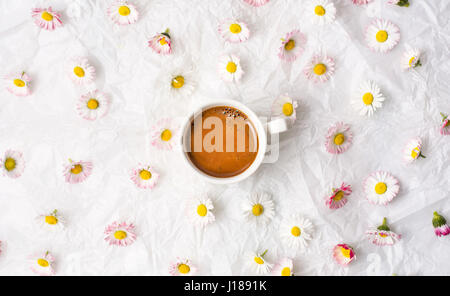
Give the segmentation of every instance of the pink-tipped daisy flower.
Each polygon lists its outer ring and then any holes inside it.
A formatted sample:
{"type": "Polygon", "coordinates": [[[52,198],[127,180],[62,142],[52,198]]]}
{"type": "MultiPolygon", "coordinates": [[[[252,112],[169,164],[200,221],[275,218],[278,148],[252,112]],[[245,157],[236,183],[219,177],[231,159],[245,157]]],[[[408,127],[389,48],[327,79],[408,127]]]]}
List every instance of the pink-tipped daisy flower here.
{"type": "Polygon", "coordinates": [[[159,174],[153,170],[153,168],[148,165],[143,164],[139,164],[139,165],[131,170],[131,179],[139,188],[146,189],[152,189],[156,184],[158,180],[159,176],[159,174]]]}
{"type": "Polygon", "coordinates": [[[250,31],[246,23],[231,19],[228,19],[221,22],[218,27],[218,31],[221,36],[227,41],[231,43],[238,43],[247,41],[250,35],[250,31]]]}
{"type": "Polygon", "coordinates": [[[158,121],[151,129],[151,144],[157,148],[161,150],[171,150],[177,145],[179,133],[179,129],[178,125],[171,119],[167,118],[163,118],[158,121]]]}
{"type": "Polygon", "coordinates": [[[169,34],[169,29],[165,29],[167,30],[161,33],[158,33],[154,36],[148,41],[148,46],[155,52],[159,54],[166,55],[172,54],[172,45],[171,38],[169,34]]]}
{"type": "Polygon", "coordinates": [[[351,0],[354,4],[359,5],[364,5],[369,3],[373,1],[374,0],[351,0]]]}
{"type": "Polygon", "coordinates": [[[391,50],[399,43],[400,37],[400,31],[398,26],[387,20],[381,19],[375,19],[367,28],[365,34],[365,39],[367,44],[370,49],[376,52],[385,53],[391,50]]]}
{"type": "Polygon", "coordinates": [[[72,184],[80,183],[90,176],[92,172],[93,166],[92,162],[86,161],[79,161],[75,162],[70,159],[69,160],[69,164],[64,165],[64,169],[63,172],[65,179],[66,182],[72,184]]]}
{"type": "Polygon", "coordinates": [[[135,227],[133,223],[119,222],[121,223],[115,221],[111,224],[107,226],[104,232],[105,235],[104,240],[110,244],[108,245],[115,245],[124,247],[132,244],[136,240],[135,227]]]}
{"type": "Polygon", "coordinates": [[[303,33],[298,30],[294,30],[294,31],[287,33],[285,37],[281,39],[282,41],[281,46],[278,54],[279,58],[288,62],[291,62],[295,60],[304,52],[304,48],[306,43],[306,38],[303,33]]]}
{"type": "Polygon", "coordinates": [[[433,214],[433,216],[432,223],[435,230],[435,232],[436,236],[440,237],[442,236],[446,236],[450,234],[450,228],[447,224],[446,219],[435,211],[433,214]]]}
{"type": "Polygon", "coordinates": [[[5,176],[12,178],[17,178],[21,176],[25,168],[25,161],[21,152],[13,150],[7,150],[4,155],[4,156],[0,161],[1,168],[0,169],[5,176]]]}
{"type": "Polygon", "coordinates": [[[16,96],[27,96],[31,94],[31,90],[30,86],[31,78],[29,75],[24,72],[19,72],[21,73],[15,73],[8,75],[4,77],[4,81],[6,89],[12,94],[16,96]]]}
{"type": "Polygon", "coordinates": [[[328,208],[333,209],[337,209],[343,207],[347,202],[348,201],[347,196],[349,196],[352,192],[352,190],[351,185],[345,184],[347,183],[342,183],[340,187],[341,188],[333,188],[331,193],[326,199],[326,204],[328,208]]]}
{"type": "Polygon", "coordinates": [[[418,159],[419,157],[426,158],[422,153],[422,142],[420,138],[414,138],[410,140],[409,140],[404,149],[403,150],[403,157],[406,163],[411,163],[418,159]]]}
{"type": "Polygon", "coordinates": [[[367,200],[372,204],[379,205],[386,205],[393,200],[394,197],[399,193],[400,187],[398,180],[393,176],[389,173],[384,171],[377,171],[368,176],[363,185],[364,191],[366,195],[367,200]]]}
{"type": "Polygon", "coordinates": [[[325,144],[327,152],[334,154],[339,154],[344,152],[348,150],[352,143],[353,135],[350,130],[350,126],[341,122],[337,122],[329,128],[326,136],[326,140],[325,144]]]}
{"type": "Polygon", "coordinates": [[[335,64],[334,59],[326,55],[315,55],[307,65],[304,70],[306,77],[316,83],[319,82],[324,82],[330,79],[334,73],[335,69],[335,64]]]}
{"type": "Polygon", "coordinates": [[[53,11],[51,7],[47,7],[49,8],[36,8],[32,9],[32,16],[35,22],[35,24],[41,28],[51,31],[63,25],[61,19],[61,14],[55,11],[53,11]]]}
{"type": "Polygon", "coordinates": [[[245,0],[243,1],[250,5],[255,7],[259,7],[264,5],[266,4],[271,0],[245,0]]]}
{"type": "Polygon", "coordinates": [[[129,4],[128,1],[118,0],[113,3],[108,9],[107,12],[111,20],[118,25],[128,25],[137,22],[139,16],[139,12],[133,4],[129,4]]]}
{"type": "Polygon", "coordinates": [[[370,229],[366,231],[367,239],[368,237],[369,241],[376,245],[381,246],[389,246],[393,245],[401,239],[401,235],[395,233],[391,231],[387,224],[387,220],[385,217],[382,224],[376,228],[370,228],[370,229]]]}
{"type": "Polygon", "coordinates": [[[346,266],[353,261],[356,257],[353,248],[346,244],[337,244],[333,249],[333,256],[337,263],[343,266],[346,266]]]}
{"type": "Polygon", "coordinates": [[[92,83],[95,78],[96,74],[95,68],[89,64],[88,58],[82,57],[73,57],[68,63],[68,67],[67,72],[71,80],[75,83],[81,85],[92,83]]]}
{"type": "Polygon", "coordinates": [[[44,253],[37,253],[30,256],[29,255],[30,267],[31,271],[36,274],[42,276],[51,276],[55,274],[54,265],[55,259],[48,251],[44,253]]]}
{"type": "Polygon", "coordinates": [[[81,96],[77,104],[77,109],[80,116],[85,119],[93,121],[106,115],[108,111],[109,107],[109,100],[108,96],[104,93],[98,90],[93,90],[81,96]]]}
{"type": "Polygon", "coordinates": [[[274,265],[271,271],[271,275],[276,276],[293,276],[294,274],[294,270],[293,272],[294,266],[293,268],[293,263],[292,259],[288,258],[284,258],[274,265]]]}
{"type": "Polygon", "coordinates": [[[185,258],[177,258],[176,262],[171,263],[169,267],[169,273],[174,276],[191,276],[196,274],[197,268],[193,265],[191,263],[189,259],[185,258]]]}
{"type": "Polygon", "coordinates": [[[440,127],[440,134],[443,135],[450,135],[450,118],[446,115],[442,113],[441,114],[442,118],[443,117],[441,126],[440,127]]]}

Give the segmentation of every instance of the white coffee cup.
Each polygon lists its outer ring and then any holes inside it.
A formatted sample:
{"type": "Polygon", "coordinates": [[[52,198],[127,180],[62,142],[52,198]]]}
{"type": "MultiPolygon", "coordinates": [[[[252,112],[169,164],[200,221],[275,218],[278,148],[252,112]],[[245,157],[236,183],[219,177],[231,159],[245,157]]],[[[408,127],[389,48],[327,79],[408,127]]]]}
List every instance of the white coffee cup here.
{"type": "Polygon", "coordinates": [[[185,121],[181,128],[181,143],[183,158],[188,166],[192,169],[193,172],[209,182],[217,184],[227,184],[239,182],[249,177],[259,168],[265,157],[268,145],[266,131],[272,134],[280,133],[286,131],[288,128],[288,121],[284,118],[278,118],[264,124],[253,111],[240,102],[233,100],[220,100],[213,102],[207,103],[203,105],[191,116],[185,121]],[[191,144],[190,141],[190,130],[191,124],[195,117],[204,111],[217,106],[227,106],[232,107],[245,113],[249,119],[253,124],[258,137],[259,145],[256,157],[252,164],[244,171],[238,175],[230,177],[215,177],[207,174],[199,169],[196,165],[192,163],[187,151],[190,151],[191,144]]]}

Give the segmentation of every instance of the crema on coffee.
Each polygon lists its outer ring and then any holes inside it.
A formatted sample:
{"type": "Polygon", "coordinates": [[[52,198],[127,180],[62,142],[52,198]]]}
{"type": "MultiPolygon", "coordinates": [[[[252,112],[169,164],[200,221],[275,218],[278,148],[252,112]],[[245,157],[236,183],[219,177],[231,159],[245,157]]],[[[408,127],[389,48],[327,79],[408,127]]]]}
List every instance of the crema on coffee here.
{"type": "Polygon", "coordinates": [[[208,175],[215,177],[222,178],[232,177],[240,174],[250,167],[257,155],[259,146],[258,136],[254,126],[245,113],[235,108],[227,106],[216,106],[205,110],[199,115],[192,120],[190,128],[190,151],[187,152],[190,160],[197,168],[208,175]]]}

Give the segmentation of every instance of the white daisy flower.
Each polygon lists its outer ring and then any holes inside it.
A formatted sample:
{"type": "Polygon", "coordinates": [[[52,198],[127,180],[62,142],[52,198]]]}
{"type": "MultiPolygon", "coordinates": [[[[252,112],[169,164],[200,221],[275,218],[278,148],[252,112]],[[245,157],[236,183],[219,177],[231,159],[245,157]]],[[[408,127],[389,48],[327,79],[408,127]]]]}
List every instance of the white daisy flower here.
{"type": "Polygon", "coordinates": [[[377,52],[385,53],[393,49],[398,43],[400,39],[400,31],[398,27],[390,21],[381,19],[375,19],[366,29],[365,37],[368,47],[377,52]]]}
{"type": "Polygon", "coordinates": [[[196,274],[197,270],[196,266],[192,265],[191,261],[189,259],[185,258],[177,258],[176,262],[171,263],[169,267],[169,273],[174,276],[192,276],[196,274]]]}
{"type": "Polygon", "coordinates": [[[25,162],[21,152],[12,150],[7,150],[4,155],[3,159],[0,159],[0,171],[2,171],[3,175],[7,176],[11,178],[17,178],[21,176],[24,170],[25,166],[25,162]]]}
{"type": "Polygon", "coordinates": [[[55,274],[54,268],[53,267],[55,259],[54,258],[48,251],[44,253],[38,253],[34,254],[29,257],[30,265],[30,269],[36,274],[42,276],[51,276],[55,274]]]}
{"type": "Polygon", "coordinates": [[[419,157],[426,158],[422,153],[422,142],[420,138],[414,138],[410,140],[409,140],[407,144],[403,150],[404,159],[407,163],[411,163],[418,159],[419,157]]]}
{"type": "Polygon", "coordinates": [[[218,71],[222,79],[223,80],[227,82],[239,82],[242,77],[244,73],[240,64],[240,58],[232,54],[230,55],[225,55],[220,58],[218,64],[218,71]]]}
{"type": "Polygon", "coordinates": [[[353,134],[350,129],[350,125],[346,124],[342,122],[337,122],[329,128],[326,136],[325,145],[327,152],[334,154],[339,154],[343,153],[348,150],[351,146],[353,141],[353,134]]]}
{"type": "Polygon", "coordinates": [[[403,54],[403,55],[401,59],[401,65],[404,70],[408,70],[422,65],[420,60],[421,54],[420,50],[416,48],[408,50],[403,54]]]}
{"type": "Polygon", "coordinates": [[[398,180],[388,172],[378,171],[371,174],[364,182],[363,187],[366,194],[366,197],[370,203],[377,205],[385,205],[389,203],[398,193],[400,188],[398,180]]]}
{"type": "Polygon", "coordinates": [[[215,221],[215,216],[213,212],[214,208],[213,204],[210,198],[206,196],[199,196],[191,199],[188,203],[188,215],[192,223],[198,226],[203,227],[215,221]]]}
{"type": "Polygon", "coordinates": [[[315,55],[307,65],[304,70],[306,77],[316,83],[319,82],[324,82],[330,79],[334,73],[335,69],[335,64],[334,59],[326,55],[315,55]]]}
{"type": "Polygon", "coordinates": [[[401,239],[401,235],[397,234],[394,232],[392,232],[387,224],[387,220],[385,217],[382,224],[376,228],[371,228],[366,231],[366,235],[369,240],[370,241],[374,244],[380,246],[389,246],[393,245],[401,239]]]}
{"type": "Polygon", "coordinates": [[[58,229],[58,230],[63,229],[65,225],[65,221],[63,217],[58,213],[56,209],[50,213],[37,216],[35,219],[38,224],[39,225],[43,228],[45,229],[49,229],[53,230],[58,229]]]}
{"type": "Polygon", "coordinates": [[[153,170],[153,168],[148,165],[139,163],[137,167],[132,169],[130,174],[131,179],[135,184],[137,186],[140,188],[145,189],[152,189],[156,184],[159,178],[159,174],[153,170]]]}
{"type": "Polygon", "coordinates": [[[256,252],[247,253],[246,257],[248,258],[246,262],[247,268],[251,271],[258,274],[266,274],[270,272],[272,268],[273,264],[270,263],[266,261],[264,257],[267,252],[267,250],[260,254],[256,252]]]}
{"type": "Polygon", "coordinates": [[[98,90],[94,90],[82,95],[77,104],[77,109],[80,116],[85,119],[90,120],[95,120],[104,116],[105,116],[109,109],[109,99],[106,94],[98,90]]]}
{"type": "Polygon", "coordinates": [[[125,247],[130,245],[134,243],[136,239],[135,225],[133,223],[121,222],[114,221],[114,222],[106,227],[104,233],[105,236],[104,239],[110,245],[115,245],[125,247]]]}
{"type": "Polygon", "coordinates": [[[354,93],[353,98],[351,103],[354,108],[362,115],[372,116],[377,109],[381,108],[385,98],[381,92],[379,86],[375,82],[371,81],[363,81],[354,93]]]}
{"type": "Polygon", "coordinates": [[[306,42],[306,36],[298,30],[294,30],[286,34],[285,38],[281,38],[281,46],[278,54],[279,58],[288,62],[292,62],[296,60],[304,51],[305,46],[306,42]]]}
{"type": "Polygon", "coordinates": [[[74,184],[80,183],[87,179],[92,173],[93,167],[93,163],[89,161],[78,161],[74,162],[73,160],[69,159],[69,163],[65,165],[64,166],[63,172],[65,179],[65,181],[69,183],[74,184]]]}
{"type": "Polygon", "coordinates": [[[8,75],[4,77],[4,81],[6,89],[12,94],[16,96],[27,96],[32,93],[31,92],[31,77],[27,74],[24,72],[20,72],[22,73],[15,73],[8,75]]]}
{"type": "Polygon", "coordinates": [[[227,19],[219,24],[218,29],[220,35],[227,41],[233,43],[237,43],[246,41],[249,37],[250,36],[250,32],[247,25],[243,22],[237,21],[238,20],[227,19]]]}
{"type": "Polygon", "coordinates": [[[166,55],[168,55],[172,53],[172,43],[171,38],[169,34],[169,29],[166,29],[166,31],[157,34],[151,38],[148,42],[149,47],[154,51],[159,54],[166,55]]]}
{"type": "Polygon", "coordinates": [[[276,276],[294,276],[293,266],[293,262],[292,259],[286,258],[284,258],[281,260],[276,264],[274,266],[271,272],[271,275],[276,276]]]}
{"type": "Polygon", "coordinates": [[[171,150],[177,145],[178,141],[179,133],[179,129],[178,125],[168,118],[163,118],[158,121],[151,129],[151,144],[161,150],[171,150]]]}
{"type": "Polygon", "coordinates": [[[96,73],[94,67],[90,65],[88,59],[83,57],[75,57],[70,60],[68,64],[68,74],[71,80],[75,83],[82,85],[88,84],[92,82],[95,78],[96,73]]]}
{"type": "Polygon", "coordinates": [[[335,20],[336,10],[334,3],[328,0],[310,0],[308,4],[307,10],[309,15],[312,22],[318,25],[322,25],[331,23],[335,20]]]}
{"type": "Polygon", "coordinates": [[[312,238],[313,228],[311,221],[298,215],[294,215],[289,218],[283,221],[280,228],[280,236],[284,244],[288,247],[292,249],[299,249],[302,251],[307,247],[309,242],[312,238]]]}
{"type": "Polygon", "coordinates": [[[258,224],[267,224],[271,221],[274,216],[274,204],[269,194],[265,193],[266,192],[260,193],[253,192],[248,198],[243,201],[242,206],[243,215],[246,221],[258,224]]]}
{"type": "Polygon", "coordinates": [[[194,70],[186,70],[178,68],[169,71],[162,75],[162,81],[160,81],[164,90],[170,97],[175,98],[184,98],[190,96],[194,91],[196,87],[196,83],[194,79],[194,70]]]}
{"type": "Polygon", "coordinates": [[[138,19],[139,15],[139,13],[134,5],[128,3],[128,1],[118,0],[120,1],[116,1],[108,8],[107,12],[111,20],[115,23],[119,25],[126,25],[135,23],[138,19]]]}
{"type": "Polygon", "coordinates": [[[297,101],[293,100],[288,94],[286,94],[279,96],[273,103],[271,113],[272,118],[284,118],[289,119],[293,123],[296,119],[296,109],[298,105],[297,101]]]}

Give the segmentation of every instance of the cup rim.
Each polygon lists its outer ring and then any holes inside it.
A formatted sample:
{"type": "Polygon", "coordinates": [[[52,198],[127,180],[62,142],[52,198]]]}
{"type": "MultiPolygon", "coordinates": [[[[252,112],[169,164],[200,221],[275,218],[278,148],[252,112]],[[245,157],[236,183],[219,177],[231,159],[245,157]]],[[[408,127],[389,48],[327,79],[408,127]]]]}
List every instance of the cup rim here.
{"type": "Polygon", "coordinates": [[[238,101],[229,99],[225,99],[223,100],[217,100],[205,103],[196,108],[195,112],[188,116],[182,126],[180,139],[181,149],[185,163],[194,171],[205,180],[211,183],[218,184],[230,184],[239,182],[251,176],[260,166],[263,161],[265,155],[267,144],[267,137],[265,128],[263,124],[256,114],[252,110],[242,103],[238,101]],[[192,163],[185,148],[187,144],[186,134],[189,126],[196,115],[205,110],[217,106],[228,106],[233,107],[245,113],[254,126],[258,137],[258,151],[255,159],[251,165],[244,171],[236,176],[221,178],[209,175],[202,171],[192,163]]]}

